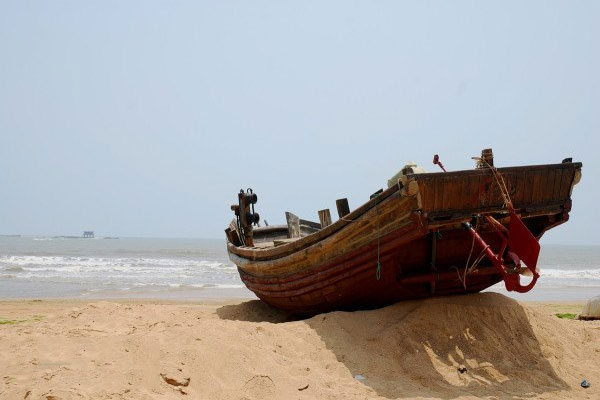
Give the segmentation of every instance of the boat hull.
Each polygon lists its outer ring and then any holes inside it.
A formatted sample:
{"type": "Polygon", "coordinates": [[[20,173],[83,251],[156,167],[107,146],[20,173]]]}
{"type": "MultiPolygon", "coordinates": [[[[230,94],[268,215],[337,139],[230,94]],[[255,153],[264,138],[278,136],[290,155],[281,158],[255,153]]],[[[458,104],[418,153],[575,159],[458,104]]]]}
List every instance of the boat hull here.
{"type": "MultiPolygon", "coordinates": [[[[461,171],[446,174],[416,174],[396,187],[392,187],[341,220],[318,232],[294,242],[270,249],[246,248],[228,243],[229,258],[237,265],[243,283],[261,299],[274,306],[294,313],[309,314],[333,310],[347,310],[379,307],[402,300],[481,291],[501,281],[503,276],[485,259],[472,266],[481,253],[467,230],[463,229],[462,222],[476,223],[479,234],[494,249],[500,249],[501,239],[496,230],[482,222],[481,215],[492,215],[508,227],[508,217],[500,196],[491,180],[489,171],[461,171]]],[[[567,163],[540,166],[499,169],[507,182],[520,216],[527,227],[538,240],[548,229],[567,221],[571,205],[571,189],[579,178],[581,163],[567,163]]]]}

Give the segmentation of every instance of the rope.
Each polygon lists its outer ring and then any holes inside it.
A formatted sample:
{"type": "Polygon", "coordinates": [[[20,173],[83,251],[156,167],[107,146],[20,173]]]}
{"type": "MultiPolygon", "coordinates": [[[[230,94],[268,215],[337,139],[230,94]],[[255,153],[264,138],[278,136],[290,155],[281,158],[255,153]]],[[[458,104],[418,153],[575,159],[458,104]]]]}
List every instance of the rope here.
{"type": "MultiPolygon", "coordinates": [[[[509,192],[502,174],[493,166],[488,163],[484,158],[474,157],[472,158],[476,160],[481,164],[485,164],[491,170],[504,202],[504,206],[512,210],[513,207],[509,192]]],[[[467,259],[462,278],[459,269],[455,266],[451,267],[456,270],[458,279],[466,290],[466,277],[472,272],[473,272],[485,256],[485,251],[491,246],[487,245],[473,262],[470,267],[469,265],[474,248],[474,244],[475,238],[473,237],[470,251],[467,259]]],[[[480,219],[478,215],[475,228],[475,232],[479,229],[480,219]]]]}
{"type": "Polygon", "coordinates": [[[468,265],[469,265],[473,250],[474,250],[474,242],[475,240],[473,236],[472,241],[472,243],[469,255],[467,261],[465,265],[465,270],[467,269],[468,265]]]}
{"type": "MultiPolygon", "coordinates": [[[[508,207],[511,211],[513,208],[512,201],[504,179],[501,173],[493,166],[488,163],[484,158],[474,157],[472,159],[476,159],[479,163],[484,164],[491,170],[504,202],[504,207],[508,207]]],[[[460,273],[457,267],[452,267],[456,269],[459,281],[461,282],[466,291],[466,278],[478,265],[485,256],[485,251],[491,246],[487,245],[473,262],[473,263],[469,268],[469,263],[471,259],[474,248],[474,239],[473,237],[471,248],[464,270],[463,275],[461,279],[460,273]]],[[[478,216],[476,221],[475,231],[478,231],[480,220],[478,216]]]]}
{"type": "Polygon", "coordinates": [[[507,206],[511,208],[513,207],[509,192],[504,179],[501,173],[493,166],[488,163],[484,158],[474,157],[473,158],[480,162],[484,163],[492,172],[504,201],[504,206],[507,206]]]}
{"type": "MultiPolygon", "coordinates": [[[[375,204],[377,224],[377,258],[376,277],[377,281],[381,279],[381,272],[382,268],[380,256],[380,224],[379,211],[378,207],[379,203],[375,204]]],[[[354,220],[344,218],[343,217],[339,219],[348,222],[353,222],[359,220],[370,220],[370,218],[365,218],[363,215],[363,218],[358,218],[354,220]]],[[[398,183],[399,192],[403,187],[403,186],[398,178],[398,183]]],[[[408,196],[413,197],[417,195],[417,194],[413,195],[408,196]]],[[[420,224],[422,225],[422,222],[419,217],[420,224]]],[[[379,196],[378,193],[374,198],[379,196]]]]}
{"type": "MultiPolygon", "coordinates": [[[[457,267],[452,267],[456,269],[459,279],[466,291],[466,278],[469,274],[473,272],[482,260],[484,258],[486,249],[490,247],[488,244],[477,257],[469,267],[469,265],[472,255],[474,248],[474,238],[473,236],[470,252],[464,269],[463,276],[461,279],[460,273],[457,267]]],[[[479,215],[476,220],[475,231],[479,230],[480,222],[479,215]]]]}
{"type": "Polygon", "coordinates": [[[456,270],[458,279],[461,283],[465,289],[466,291],[466,286],[462,278],[461,277],[459,269],[455,266],[451,266],[451,268],[454,268],[456,270]]]}
{"type": "Polygon", "coordinates": [[[479,256],[475,259],[471,267],[467,268],[466,265],[462,278],[458,267],[454,266],[450,267],[455,269],[457,273],[457,276],[466,291],[466,276],[467,276],[476,268],[483,258],[484,258],[486,249],[490,247],[488,244],[482,251],[479,256]]]}
{"type": "Polygon", "coordinates": [[[485,251],[491,246],[487,245],[486,246],[481,252],[477,259],[473,262],[472,266],[465,272],[465,278],[466,276],[466,275],[471,273],[478,265],[485,256],[485,251]]]}
{"type": "MultiPolygon", "coordinates": [[[[466,290],[466,282],[467,270],[470,270],[469,265],[474,248],[474,243],[475,239],[473,236],[471,247],[467,261],[465,265],[463,277],[463,281],[462,279],[461,282],[465,288],[466,290]]],[[[480,221],[479,216],[477,216],[475,227],[475,231],[479,230],[480,221]]],[[[458,273],[458,269],[457,267],[457,271],[458,273]]],[[[460,279],[460,275],[459,273],[459,277],[460,279]]]]}

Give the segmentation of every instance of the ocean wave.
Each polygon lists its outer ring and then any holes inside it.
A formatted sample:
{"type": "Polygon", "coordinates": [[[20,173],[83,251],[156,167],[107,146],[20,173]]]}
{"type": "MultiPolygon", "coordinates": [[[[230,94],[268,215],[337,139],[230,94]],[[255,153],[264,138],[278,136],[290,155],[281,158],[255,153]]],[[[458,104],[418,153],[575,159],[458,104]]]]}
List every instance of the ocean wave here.
{"type": "Polygon", "coordinates": [[[55,284],[78,285],[83,288],[98,288],[102,290],[132,290],[137,288],[141,290],[162,291],[209,288],[239,288],[243,287],[235,266],[229,262],[211,259],[187,259],[148,257],[103,257],[61,256],[1,255],[0,260],[0,279],[8,283],[8,279],[40,285],[55,284]]]}
{"type": "Polygon", "coordinates": [[[170,282],[172,283],[156,282],[149,282],[145,283],[141,282],[136,282],[131,286],[140,287],[150,287],[155,286],[175,288],[241,288],[245,286],[242,284],[234,284],[212,283],[178,283],[170,282]]]}
{"type": "Polygon", "coordinates": [[[600,269],[554,269],[556,268],[548,269],[540,268],[540,275],[545,278],[564,279],[600,279],[600,269]]]}
{"type": "MultiPolygon", "coordinates": [[[[235,265],[225,258],[225,255],[203,255],[207,258],[179,258],[171,256],[160,257],[159,254],[146,254],[138,256],[94,256],[24,255],[0,255],[0,279],[7,285],[17,283],[31,282],[33,288],[38,285],[57,284],[78,285],[84,290],[90,289],[107,290],[175,291],[182,290],[198,290],[211,288],[220,289],[239,289],[244,287],[240,279],[235,265]]],[[[600,268],[592,268],[595,264],[589,264],[578,267],[573,265],[557,268],[554,264],[548,268],[540,267],[541,278],[538,283],[539,287],[563,288],[582,287],[593,288],[600,287],[600,268]]]]}
{"type": "Polygon", "coordinates": [[[3,267],[2,271],[11,272],[21,272],[25,270],[21,267],[15,266],[8,266],[4,268],[3,267]]]}
{"type": "Polygon", "coordinates": [[[170,273],[179,272],[194,272],[211,271],[236,272],[235,268],[232,263],[209,260],[177,259],[169,258],[111,258],[77,257],[43,256],[0,256],[0,269],[21,272],[25,271],[32,272],[86,273],[95,272],[113,272],[124,273],[128,272],[149,273],[162,269],[170,273]]]}

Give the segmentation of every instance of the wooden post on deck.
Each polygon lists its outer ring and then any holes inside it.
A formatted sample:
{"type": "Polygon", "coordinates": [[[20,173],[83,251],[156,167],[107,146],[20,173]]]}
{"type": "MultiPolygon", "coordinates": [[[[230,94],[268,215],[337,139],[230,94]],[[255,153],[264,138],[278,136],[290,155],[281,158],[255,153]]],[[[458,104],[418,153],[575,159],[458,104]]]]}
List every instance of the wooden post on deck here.
{"type": "Polygon", "coordinates": [[[299,217],[294,214],[290,212],[285,212],[288,228],[288,237],[291,238],[296,238],[300,237],[300,221],[299,217]]]}
{"type": "Polygon", "coordinates": [[[325,228],[327,226],[331,225],[332,222],[331,217],[330,210],[328,209],[323,209],[325,210],[320,210],[318,211],[319,219],[321,225],[321,229],[325,228]]]}
{"type": "Polygon", "coordinates": [[[488,149],[483,149],[481,152],[481,159],[482,160],[477,163],[477,168],[488,168],[489,166],[493,167],[494,165],[493,156],[493,152],[491,148],[488,149]]]}
{"type": "Polygon", "coordinates": [[[336,200],[336,204],[338,215],[340,219],[350,213],[350,211],[349,206],[347,198],[344,198],[336,200]]]}

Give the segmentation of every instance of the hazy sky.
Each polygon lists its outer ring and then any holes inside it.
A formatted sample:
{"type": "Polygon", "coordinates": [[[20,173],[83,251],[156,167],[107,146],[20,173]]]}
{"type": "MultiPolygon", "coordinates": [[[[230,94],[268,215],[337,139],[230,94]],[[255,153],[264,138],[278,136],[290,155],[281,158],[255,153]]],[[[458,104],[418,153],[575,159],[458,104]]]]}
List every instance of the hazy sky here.
{"type": "Polygon", "coordinates": [[[410,159],[435,172],[431,156],[438,152],[449,171],[470,168],[482,148],[493,147],[497,166],[559,162],[569,156],[584,163],[582,182],[574,189],[571,221],[545,235],[545,243],[600,244],[600,145],[600,2],[558,1],[523,2],[279,1],[0,1],[0,233],[41,234],[79,234],[88,228],[102,235],[137,236],[221,237],[232,215],[229,207],[240,188],[253,187],[259,196],[257,210],[272,223],[283,223],[286,209],[308,219],[317,219],[317,210],[329,207],[335,216],[335,198],[348,197],[352,209],[360,205],[410,159]]]}

